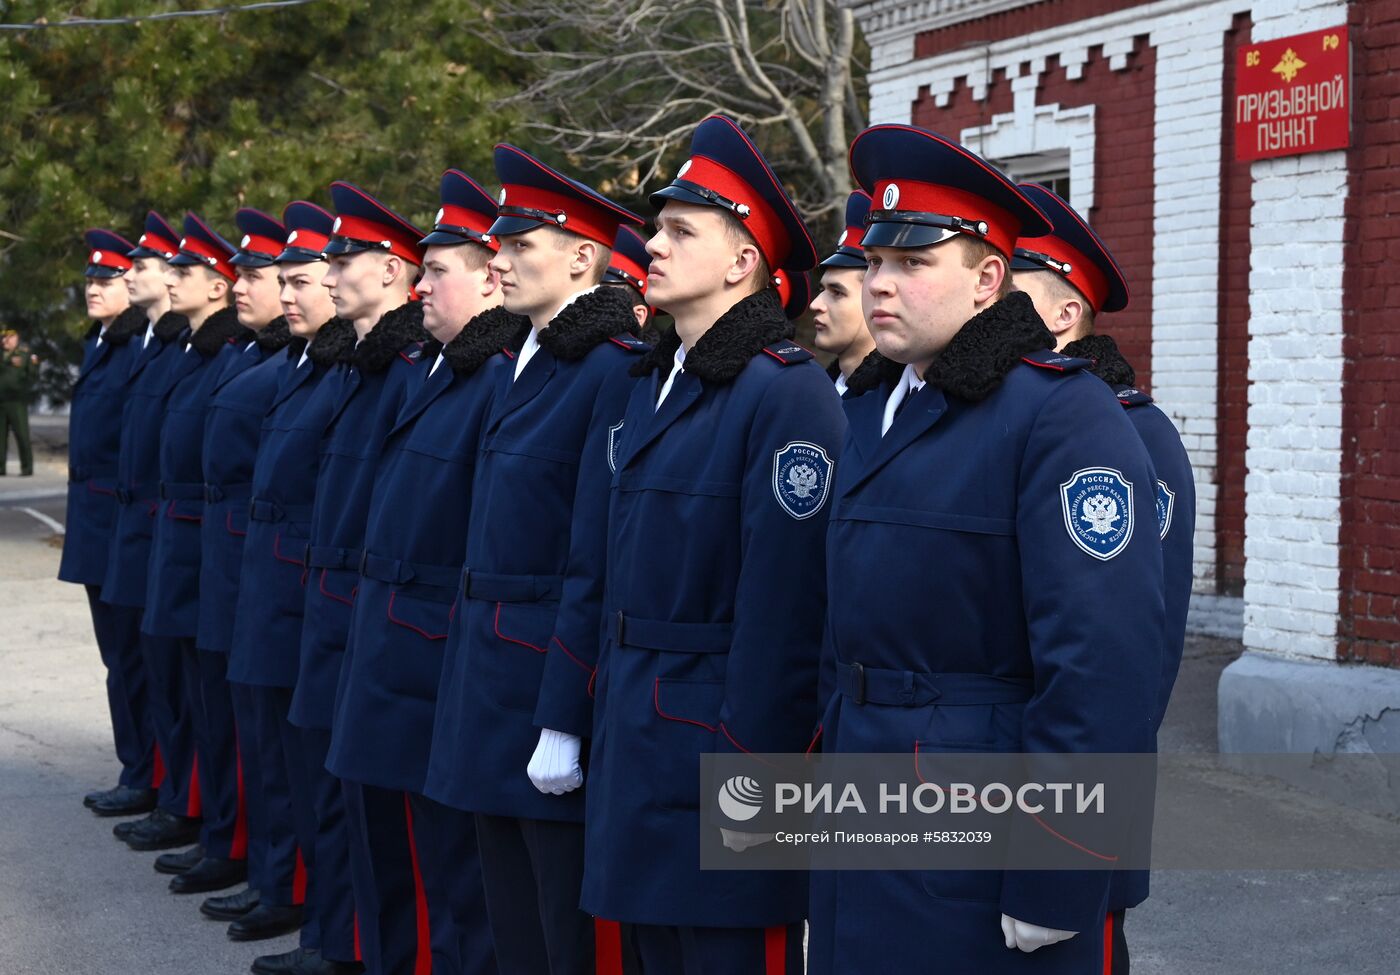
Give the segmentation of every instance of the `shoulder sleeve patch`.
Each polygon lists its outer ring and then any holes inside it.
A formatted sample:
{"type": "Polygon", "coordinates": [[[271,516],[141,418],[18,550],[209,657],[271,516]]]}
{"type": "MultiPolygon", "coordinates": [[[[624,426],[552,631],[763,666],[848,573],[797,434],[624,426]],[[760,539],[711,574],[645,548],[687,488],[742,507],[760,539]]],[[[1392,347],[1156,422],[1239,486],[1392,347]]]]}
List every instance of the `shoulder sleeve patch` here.
{"type": "Polygon", "coordinates": [[[1115,386],[1114,391],[1121,405],[1126,409],[1152,404],[1153,400],[1150,395],[1134,387],[1126,386],[1115,386]]]}
{"type": "Polygon", "coordinates": [[[614,344],[632,353],[639,354],[649,351],[651,347],[641,339],[626,333],[621,335],[611,336],[609,340],[614,344]]]}
{"type": "Polygon", "coordinates": [[[1038,350],[1022,356],[1022,361],[1027,364],[1045,370],[1058,373],[1072,373],[1091,367],[1092,363],[1086,359],[1063,355],[1052,350],[1038,350]]]}
{"type": "Polygon", "coordinates": [[[811,352],[789,341],[784,340],[765,347],[763,351],[782,365],[793,365],[810,360],[814,357],[811,352]]]}

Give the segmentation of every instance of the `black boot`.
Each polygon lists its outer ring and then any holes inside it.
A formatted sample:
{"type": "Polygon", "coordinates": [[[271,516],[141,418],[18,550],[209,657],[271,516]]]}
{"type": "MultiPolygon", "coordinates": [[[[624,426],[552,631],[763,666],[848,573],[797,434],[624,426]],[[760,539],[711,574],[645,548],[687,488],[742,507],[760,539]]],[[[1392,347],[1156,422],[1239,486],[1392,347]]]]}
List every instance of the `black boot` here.
{"type": "Polygon", "coordinates": [[[245,916],[260,904],[260,891],[250,887],[242,891],[230,895],[208,898],[201,904],[200,911],[205,917],[222,921],[234,921],[245,916]]]}
{"type": "Polygon", "coordinates": [[[200,819],[178,816],[157,808],[146,825],[139,826],[124,838],[130,848],[139,851],[153,851],[188,845],[199,841],[200,819]]]}
{"type": "Polygon", "coordinates": [[[169,885],[170,892],[178,894],[202,893],[226,889],[243,882],[247,879],[247,861],[206,857],[187,871],[172,878],[169,885]]]}
{"type": "Polygon", "coordinates": [[[91,808],[100,800],[107,797],[116,791],[120,786],[107,789],[97,790],[87,793],[83,799],[83,805],[87,808],[91,808]]]}
{"type": "Polygon", "coordinates": [[[365,966],[359,962],[346,962],[330,960],[321,956],[316,951],[314,960],[305,959],[292,971],[292,975],[362,975],[365,971],[365,966]]]}
{"type": "Polygon", "coordinates": [[[251,941],[272,938],[299,929],[303,923],[303,909],[300,905],[282,906],[273,906],[260,904],[257,908],[230,924],[227,933],[231,941],[251,941]]]}
{"type": "Polygon", "coordinates": [[[124,786],[119,786],[94,802],[91,808],[96,815],[103,817],[130,816],[149,812],[156,808],[157,794],[156,790],[131,788],[124,786]]]}
{"type": "Polygon", "coordinates": [[[124,841],[133,834],[150,826],[169,814],[158,808],[139,820],[130,820],[118,823],[113,828],[113,835],[124,841]]]}
{"type": "Polygon", "coordinates": [[[289,975],[300,970],[298,967],[303,961],[313,957],[319,957],[317,950],[299,947],[291,951],[280,954],[257,956],[251,966],[251,971],[257,975],[289,975]]]}
{"type": "Polygon", "coordinates": [[[202,846],[197,845],[179,853],[165,853],[158,856],[154,862],[154,869],[159,873],[170,875],[182,874],[186,872],[198,863],[204,858],[204,851],[202,846]]]}

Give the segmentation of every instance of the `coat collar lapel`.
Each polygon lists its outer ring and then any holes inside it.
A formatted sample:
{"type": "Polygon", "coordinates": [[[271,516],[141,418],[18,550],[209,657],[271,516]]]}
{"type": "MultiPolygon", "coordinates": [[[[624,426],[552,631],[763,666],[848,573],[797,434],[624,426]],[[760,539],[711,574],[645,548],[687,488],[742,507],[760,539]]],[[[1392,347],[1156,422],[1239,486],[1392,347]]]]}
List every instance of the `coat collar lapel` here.
{"type": "Polygon", "coordinates": [[[629,405],[629,424],[635,416],[636,426],[626,445],[626,454],[620,459],[619,468],[631,462],[682,416],[693,407],[704,391],[703,383],[697,377],[682,370],[677,375],[670,391],[659,409],[653,409],[659,386],[665,382],[659,373],[653,372],[643,381],[638,383],[629,405]]]}
{"type": "Polygon", "coordinates": [[[879,435],[884,409],[890,390],[888,386],[882,385],[873,394],[862,397],[860,402],[865,408],[851,418],[853,434],[857,440],[862,456],[863,466],[846,493],[854,491],[938,422],[947,413],[948,403],[943,392],[930,384],[915,392],[884,435],[879,435]],[[864,404],[866,399],[874,403],[864,404]]]}
{"type": "Polygon", "coordinates": [[[518,378],[513,379],[513,368],[505,370],[504,380],[507,384],[498,409],[492,419],[491,425],[494,430],[506,417],[537,397],[557,368],[555,357],[548,349],[541,346],[536,350],[518,378]]]}
{"type": "Polygon", "coordinates": [[[390,432],[391,436],[412,422],[419,416],[438,398],[454,384],[455,374],[444,361],[431,375],[426,376],[410,399],[403,406],[390,432]]]}
{"type": "Polygon", "coordinates": [[[289,397],[314,373],[316,366],[309,359],[298,366],[293,365],[283,378],[277,393],[269,407],[269,412],[274,409],[289,397]]]}

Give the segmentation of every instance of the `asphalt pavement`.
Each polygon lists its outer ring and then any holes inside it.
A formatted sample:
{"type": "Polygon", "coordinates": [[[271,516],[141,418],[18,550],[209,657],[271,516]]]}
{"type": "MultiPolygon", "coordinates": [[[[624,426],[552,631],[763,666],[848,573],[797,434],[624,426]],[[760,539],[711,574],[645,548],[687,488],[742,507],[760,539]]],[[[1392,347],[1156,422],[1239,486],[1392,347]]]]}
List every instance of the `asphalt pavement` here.
{"type": "MultiPolygon", "coordinates": [[[[255,954],[293,948],[292,936],[252,946],[227,941],[222,924],[202,919],[197,910],[200,896],[173,896],[152,868],[153,854],[134,853],[111,836],[112,819],[98,819],[80,805],[85,791],[113,784],[115,773],[103,681],[83,589],[55,581],[61,542],[56,530],[64,518],[61,422],[48,421],[35,477],[0,477],[0,781],[0,975],[109,975],[132,972],[166,975],[244,973],[255,954]]],[[[1400,872],[1157,871],[1150,901],[1129,913],[1126,931],[1138,975],[1387,975],[1400,971],[1400,872]]],[[[1220,671],[1242,651],[1238,642],[1192,638],[1160,741],[1165,751],[1209,753],[1215,749],[1215,687],[1220,671]]],[[[1350,828],[1374,829],[1377,821],[1355,811],[1317,806],[1303,809],[1304,830],[1331,837],[1350,828]]],[[[1278,803],[1291,802],[1286,790],[1277,788],[1278,803]]],[[[869,971],[880,970],[876,950],[869,971]]]]}

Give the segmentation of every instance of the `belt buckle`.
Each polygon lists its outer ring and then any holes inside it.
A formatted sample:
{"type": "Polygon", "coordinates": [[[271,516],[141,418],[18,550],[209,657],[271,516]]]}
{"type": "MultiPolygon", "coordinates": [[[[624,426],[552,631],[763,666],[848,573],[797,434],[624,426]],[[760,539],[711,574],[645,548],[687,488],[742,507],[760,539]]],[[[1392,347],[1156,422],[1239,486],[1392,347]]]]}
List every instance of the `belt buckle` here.
{"type": "Polygon", "coordinates": [[[866,688],[865,669],[861,663],[857,662],[851,665],[853,674],[855,679],[855,687],[856,693],[854,699],[854,703],[858,705],[863,705],[866,701],[866,688]]]}

